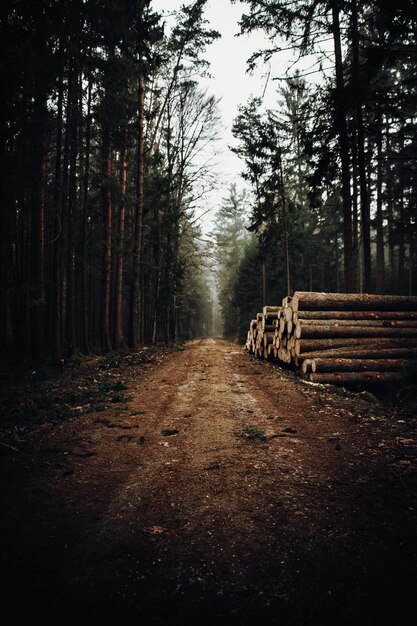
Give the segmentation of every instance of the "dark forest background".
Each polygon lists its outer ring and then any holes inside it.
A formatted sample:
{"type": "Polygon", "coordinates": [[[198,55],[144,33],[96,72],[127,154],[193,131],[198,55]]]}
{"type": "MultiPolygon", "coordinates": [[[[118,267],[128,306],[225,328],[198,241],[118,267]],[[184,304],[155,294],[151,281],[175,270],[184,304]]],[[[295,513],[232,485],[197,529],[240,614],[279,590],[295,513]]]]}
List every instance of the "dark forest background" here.
{"type": "Polygon", "coordinates": [[[233,181],[216,217],[211,237],[202,234],[197,217],[202,198],[215,183],[214,145],[221,128],[216,98],[199,88],[198,77],[206,71],[205,49],[218,35],[204,19],[205,0],[191,2],[176,13],[176,25],[168,32],[149,0],[71,0],[6,0],[1,6],[0,33],[2,80],[0,107],[0,346],[4,353],[52,358],[178,340],[208,334],[213,328],[213,302],[209,269],[216,272],[224,335],[239,338],[253,316],[265,303],[276,304],[293,289],[416,294],[416,192],[417,17],[414,2],[342,0],[243,2],[242,33],[261,28],[270,37],[271,47],[254,54],[248,64],[265,63],[285,45],[301,54],[316,53],[317,66],[307,74],[289,72],[277,78],[277,106],[267,110],[259,97],[241,105],[233,129],[248,191],[242,193],[233,181]]]}

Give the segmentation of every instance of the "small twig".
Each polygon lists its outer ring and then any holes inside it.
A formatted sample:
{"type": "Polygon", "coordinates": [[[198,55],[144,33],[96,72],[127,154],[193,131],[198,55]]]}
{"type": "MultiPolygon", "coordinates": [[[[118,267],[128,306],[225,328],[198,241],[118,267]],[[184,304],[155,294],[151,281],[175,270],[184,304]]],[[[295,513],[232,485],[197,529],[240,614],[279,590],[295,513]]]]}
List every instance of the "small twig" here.
{"type": "Polygon", "coordinates": [[[2,442],[0,442],[0,445],[4,447],[12,450],[19,453],[21,452],[20,450],[8,444],[6,444],[2,442]]]}

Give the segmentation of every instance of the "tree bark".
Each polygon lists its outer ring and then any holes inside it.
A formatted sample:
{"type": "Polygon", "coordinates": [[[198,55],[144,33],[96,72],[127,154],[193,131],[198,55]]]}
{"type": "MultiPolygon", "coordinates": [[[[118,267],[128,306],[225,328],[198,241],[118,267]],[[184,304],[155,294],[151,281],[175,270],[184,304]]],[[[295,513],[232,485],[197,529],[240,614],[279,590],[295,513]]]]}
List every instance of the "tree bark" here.
{"type": "Polygon", "coordinates": [[[307,338],[307,339],[331,338],[341,338],[346,337],[355,338],[363,337],[386,338],[390,337],[394,338],[409,337],[417,338],[417,328],[403,328],[395,327],[391,328],[368,326],[335,326],[329,327],[328,325],[316,326],[305,326],[297,325],[295,336],[297,340],[307,338]]]}
{"type": "Polygon", "coordinates": [[[360,69],[360,61],[359,40],[358,25],[357,4],[356,0],[352,0],[352,42],[353,64],[353,82],[356,88],[359,92],[357,93],[355,110],[357,137],[357,141],[361,210],[361,225],[363,249],[364,275],[364,291],[371,291],[371,250],[370,227],[370,211],[366,172],[365,145],[365,138],[363,118],[362,103],[363,98],[362,91],[362,85],[360,69]]]}
{"type": "Polygon", "coordinates": [[[70,353],[73,351],[76,345],[75,292],[75,245],[74,232],[77,198],[77,166],[78,144],[78,82],[79,78],[76,70],[72,67],[72,79],[71,90],[69,94],[70,100],[70,141],[68,205],[67,238],[67,283],[66,306],[66,328],[67,348],[70,353]]]}
{"type": "Polygon", "coordinates": [[[382,161],[383,157],[382,152],[382,120],[380,117],[377,132],[377,192],[376,215],[376,293],[380,294],[384,292],[385,274],[384,241],[383,221],[382,200],[382,188],[383,182],[382,161]]]}
{"type": "Polygon", "coordinates": [[[343,72],[343,66],[341,42],[339,14],[339,0],[332,0],[332,27],[334,44],[335,60],[336,81],[335,102],[335,124],[339,138],[340,154],[342,169],[342,198],[343,204],[344,240],[344,269],[345,291],[353,291],[354,287],[353,247],[352,240],[352,222],[351,203],[349,149],[346,116],[345,91],[343,72]]]}
{"type": "MultiPolygon", "coordinates": [[[[88,239],[89,191],[90,165],[91,130],[92,118],[91,114],[92,94],[92,87],[93,81],[91,67],[89,64],[88,73],[87,117],[85,141],[85,155],[83,185],[83,208],[82,213],[83,217],[82,230],[82,259],[81,282],[81,291],[82,339],[83,350],[85,354],[89,354],[90,348],[89,317],[88,270],[88,239]]],[[[91,49],[90,51],[90,63],[91,61],[91,49]]]]}
{"type": "Polygon", "coordinates": [[[389,129],[390,125],[388,115],[386,121],[386,140],[385,153],[387,158],[386,171],[386,184],[387,206],[388,234],[388,258],[390,277],[390,287],[393,291],[395,284],[394,238],[393,217],[393,176],[391,164],[391,145],[389,129]]]}
{"type": "Polygon", "coordinates": [[[45,199],[46,159],[47,155],[46,144],[46,138],[48,113],[46,87],[40,84],[35,99],[35,121],[34,128],[35,132],[34,145],[34,168],[32,198],[31,243],[31,342],[32,357],[37,359],[41,356],[44,345],[44,257],[45,235],[45,199]]]}
{"type": "Polygon", "coordinates": [[[405,321],[409,320],[413,320],[417,321],[417,311],[359,311],[304,311],[294,312],[293,317],[293,322],[296,323],[300,320],[352,320],[364,321],[369,320],[401,320],[405,321]]]}
{"type": "Polygon", "coordinates": [[[62,349],[61,340],[61,279],[62,255],[62,155],[63,123],[63,73],[61,69],[58,79],[57,125],[56,130],[55,182],[54,197],[55,214],[54,227],[53,260],[53,275],[52,279],[53,299],[52,311],[53,315],[52,347],[53,355],[55,361],[60,361],[62,349]]]}
{"type": "Polygon", "coordinates": [[[367,359],[417,359],[417,348],[397,347],[399,348],[364,348],[359,345],[355,345],[350,347],[343,347],[302,353],[301,359],[310,359],[321,358],[325,359],[336,358],[367,359]]]}
{"type": "Polygon", "coordinates": [[[102,281],[102,348],[104,352],[108,352],[112,350],[110,330],[110,303],[111,269],[112,254],[111,253],[112,231],[112,213],[111,182],[111,157],[112,153],[111,148],[110,131],[106,120],[103,132],[102,163],[102,198],[103,220],[103,258],[102,281]]]}
{"type": "Polygon", "coordinates": [[[348,372],[371,371],[394,371],[401,372],[415,362],[411,359],[388,358],[374,359],[370,358],[366,359],[361,359],[356,355],[352,358],[316,358],[312,360],[311,369],[312,373],[331,372],[348,372]]]}
{"type": "Polygon", "coordinates": [[[117,250],[116,273],[115,320],[114,343],[116,349],[120,349],[123,345],[124,341],[123,330],[123,284],[124,262],[125,215],[127,177],[127,126],[125,126],[123,134],[123,143],[120,155],[120,201],[118,219],[118,245],[117,250]]]}
{"type": "MultiPolygon", "coordinates": [[[[137,154],[137,176],[136,199],[134,243],[132,269],[131,299],[130,306],[129,337],[130,347],[135,351],[139,346],[141,311],[141,269],[143,245],[143,216],[144,194],[144,174],[145,166],[144,162],[145,154],[144,129],[145,119],[144,119],[145,85],[144,60],[143,47],[140,45],[139,55],[138,98],[138,110],[137,127],[138,131],[137,154]]],[[[139,12],[138,19],[140,31],[143,30],[144,22],[144,9],[146,0],[139,0],[139,12]]]]}
{"type": "Polygon", "coordinates": [[[294,352],[297,357],[306,353],[321,351],[329,349],[350,348],[355,345],[358,348],[370,350],[405,348],[409,349],[417,347],[417,339],[412,337],[390,338],[380,338],[376,337],[368,338],[332,338],[310,339],[295,340],[294,352]]]}
{"type": "Polygon", "coordinates": [[[417,311],[417,296],[399,296],[383,295],[361,294],[339,294],[316,292],[295,292],[291,305],[293,311],[313,309],[311,310],[372,310],[379,309],[382,311],[417,311]]]}
{"type": "Polygon", "coordinates": [[[392,383],[402,381],[404,380],[404,373],[400,372],[345,372],[333,373],[330,372],[324,373],[309,374],[309,379],[311,382],[323,384],[346,385],[352,384],[357,385],[357,384],[384,383],[392,383]]]}

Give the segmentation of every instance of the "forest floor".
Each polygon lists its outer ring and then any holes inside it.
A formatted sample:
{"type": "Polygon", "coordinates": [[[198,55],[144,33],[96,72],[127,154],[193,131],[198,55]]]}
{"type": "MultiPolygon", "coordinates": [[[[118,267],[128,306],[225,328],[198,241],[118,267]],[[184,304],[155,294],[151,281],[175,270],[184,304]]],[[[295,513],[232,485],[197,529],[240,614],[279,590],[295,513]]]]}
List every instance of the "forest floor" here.
{"type": "Polygon", "coordinates": [[[21,378],[3,371],[0,451],[3,503],[0,525],[3,575],[1,611],[5,625],[154,624],[321,626],[411,625],[417,614],[417,413],[408,389],[391,401],[306,383],[273,364],[255,359],[233,344],[211,339],[191,342],[178,351],[144,351],[137,355],[92,360],[89,365],[54,374],[35,371],[21,378]]]}

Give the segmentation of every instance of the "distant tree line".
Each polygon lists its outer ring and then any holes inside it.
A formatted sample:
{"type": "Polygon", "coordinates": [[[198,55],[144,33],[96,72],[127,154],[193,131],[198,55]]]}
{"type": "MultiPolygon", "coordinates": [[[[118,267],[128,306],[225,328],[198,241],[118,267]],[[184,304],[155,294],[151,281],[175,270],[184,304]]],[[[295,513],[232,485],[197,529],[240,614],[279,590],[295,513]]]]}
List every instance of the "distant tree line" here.
{"type": "Polygon", "coordinates": [[[76,0],[61,2],[54,0],[5,0],[1,7],[0,30],[2,85],[0,100],[1,221],[0,240],[0,348],[37,357],[48,354],[58,358],[78,350],[136,348],[143,342],[169,341],[202,334],[210,326],[210,295],[205,278],[195,209],[212,182],[210,158],[201,159],[200,154],[217,135],[219,118],[216,99],[199,90],[195,77],[204,69],[203,52],[219,34],[208,29],[203,15],[205,0],[196,0],[178,12],[175,25],[167,35],[159,15],[153,12],[150,0],[76,0]]]}

